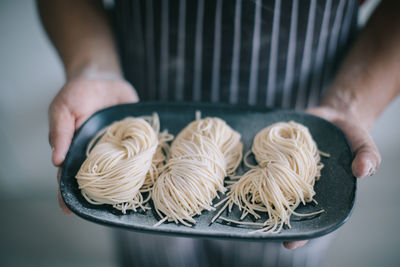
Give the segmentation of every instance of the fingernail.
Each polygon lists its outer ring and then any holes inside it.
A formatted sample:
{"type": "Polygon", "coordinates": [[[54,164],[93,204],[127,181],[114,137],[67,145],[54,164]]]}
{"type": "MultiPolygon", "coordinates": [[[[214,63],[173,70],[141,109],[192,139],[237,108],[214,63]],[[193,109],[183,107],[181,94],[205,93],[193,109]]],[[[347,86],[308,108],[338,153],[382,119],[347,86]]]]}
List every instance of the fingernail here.
{"type": "Polygon", "coordinates": [[[376,168],[373,166],[371,166],[370,170],[369,168],[368,176],[373,176],[376,172],[376,168]]]}
{"type": "Polygon", "coordinates": [[[367,160],[366,166],[367,166],[366,170],[368,171],[362,176],[364,177],[368,176],[372,176],[375,172],[375,168],[373,164],[370,160],[367,160]]]}

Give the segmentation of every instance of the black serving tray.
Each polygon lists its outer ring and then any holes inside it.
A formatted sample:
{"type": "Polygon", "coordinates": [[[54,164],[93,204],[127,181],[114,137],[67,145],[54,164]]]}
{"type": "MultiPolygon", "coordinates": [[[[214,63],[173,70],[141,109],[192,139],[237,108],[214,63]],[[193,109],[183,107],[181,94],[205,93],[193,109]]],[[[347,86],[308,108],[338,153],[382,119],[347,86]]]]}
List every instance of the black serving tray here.
{"type": "MultiPolygon", "coordinates": [[[[349,218],[355,202],[356,180],[351,171],[352,153],[345,136],[341,130],[333,124],[325,120],[315,116],[295,111],[254,107],[219,104],[210,104],[142,102],[144,103],[119,105],[102,110],[96,113],[85,122],[75,135],[65,160],[61,175],[61,193],[66,204],[74,213],[83,218],[96,223],[138,231],[173,235],[177,236],[206,237],[229,239],[266,240],[280,240],[284,241],[310,239],[330,233],[339,227],[349,218]],[[296,211],[300,213],[312,212],[324,209],[325,213],[309,218],[291,217],[291,229],[285,228],[278,234],[249,234],[249,230],[256,229],[226,223],[216,222],[210,226],[210,220],[217,211],[211,212],[206,211],[200,216],[194,217],[197,222],[192,228],[168,222],[157,227],[152,226],[160,219],[152,209],[144,213],[129,211],[125,215],[108,205],[93,205],[87,202],[81,195],[75,176],[85,158],[85,151],[88,143],[95,134],[101,129],[115,121],[120,120],[128,116],[150,115],[154,112],[158,112],[161,123],[161,130],[166,129],[176,136],[186,125],[195,119],[195,114],[197,110],[201,111],[202,117],[215,116],[223,119],[234,129],[241,133],[245,152],[250,149],[254,137],[258,131],[275,122],[292,120],[303,124],[308,127],[320,150],[330,154],[330,158],[321,158],[325,166],[322,171],[322,176],[315,186],[317,205],[312,203],[299,207],[296,211]]],[[[235,209],[229,216],[224,212],[222,216],[237,219],[240,212],[235,209]]],[[[239,169],[239,174],[245,171],[243,164],[239,169]]]]}

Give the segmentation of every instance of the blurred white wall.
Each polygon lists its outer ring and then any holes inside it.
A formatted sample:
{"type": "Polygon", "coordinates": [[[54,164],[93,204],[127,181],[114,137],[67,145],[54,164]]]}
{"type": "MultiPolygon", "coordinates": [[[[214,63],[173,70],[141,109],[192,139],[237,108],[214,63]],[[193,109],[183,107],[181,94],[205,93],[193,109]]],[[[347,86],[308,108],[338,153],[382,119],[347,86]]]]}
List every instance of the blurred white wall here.
{"type": "MultiPolygon", "coordinates": [[[[23,0],[16,1],[4,0],[0,2],[0,208],[2,212],[0,223],[0,265],[11,266],[112,266],[116,264],[113,247],[115,248],[110,229],[87,222],[75,216],[65,216],[60,212],[56,199],[56,169],[51,165],[50,158],[51,152],[48,142],[47,108],[51,100],[64,82],[64,77],[61,62],[46,37],[40,25],[33,1],[23,0]]],[[[327,266],[398,266],[399,260],[400,235],[396,232],[397,222],[400,218],[397,202],[397,191],[400,187],[400,142],[398,138],[400,134],[400,101],[398,97],[377,122],[372,132],[383,157],[382,167],[376,176],[360,181],[356,208],[353,215],[347,223],[337,231],[337,237],[329,253],[327,261],[327,266]]],[[[365,21],[367,15],[378,1],[370,1],[362,14],[361,22],[365,21]]]]}
{"type": "Polygon", "coordinates": [[[0,193],[2,198],[24,197],[28,195],[43,196],[55,190],[56,186],[55,171],[50,162],[51,152],[48,142],[47,108],[51,100],[62,85],[64,81],[62,65],[44,34],[34,7],[34,1],[8,1],[0,1],[0,36],[1,40],[0,51],[0,119],[1,123],[0,134],[0,193]]]}
{"type": "Polygon", "coordinates": [[[75,216],[65,216],[58,207],[57,196],[56,168],[51,165],[51,152],[48,142],[48,133],[47,110],[51,100],[64,83],[64,76],[61,62],[46,37],[39,21],[35,6],[35,1],[25,0],[1,0],[0,5],[0,211],[0,266],[91,266],[95,267],[115,266],[117,262],[114,255],[115,247],[111,229],[90,223],[75,216]]]}

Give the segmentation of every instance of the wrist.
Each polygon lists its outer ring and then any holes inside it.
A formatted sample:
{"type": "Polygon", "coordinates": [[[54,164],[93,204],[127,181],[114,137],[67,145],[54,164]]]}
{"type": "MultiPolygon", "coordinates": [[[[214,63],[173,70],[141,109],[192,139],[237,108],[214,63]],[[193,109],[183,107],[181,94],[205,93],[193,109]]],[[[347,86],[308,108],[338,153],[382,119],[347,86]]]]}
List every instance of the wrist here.
{"type": "Polygon", "coordinates": [[[95,65],[91,65],[84,68],[76,72],[74,72],[69,75],[68,74],[67,80],[70,80],[78,78],[82,78],[92,80],[96,79],[107,80],[114,80],[123,79],[123,75],[119,72],[117,72],[110,70],[106,70],[102,69],[95,65]]]}
{"type": "Polygon", "coordinates": [[[76,62],[72,62],[65,67],[66,71],[67,81],[77,78],[96,79],[114,80],[115,79],[123,79],[122,71],[119,65],[118,61],[110,59],[102,61],[100,60],[93,61],[91,60],[85,60],[76,62]]]}

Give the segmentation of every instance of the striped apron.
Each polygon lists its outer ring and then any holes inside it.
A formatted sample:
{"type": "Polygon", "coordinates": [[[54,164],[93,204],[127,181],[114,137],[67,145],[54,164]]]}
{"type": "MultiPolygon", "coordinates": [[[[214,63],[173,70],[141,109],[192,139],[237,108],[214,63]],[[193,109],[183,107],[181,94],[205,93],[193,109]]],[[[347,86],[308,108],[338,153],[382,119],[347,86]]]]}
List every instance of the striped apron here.
{"type": "MultiPolygon", "coordinates": [[[[136,89],[141,100],[182,101],[224,103],[303,109],[317,105],[321,95],[331,82],[356,30],[359,1],[351,0],[205,0],[116,0],[111,6],[115,32],[125,77],[136,89]]],[[[294,266],[320,266],[332,235],[310,241],[307,245],[294,251],[288,251],[278,243],[229,241],[225,240],[209,240],[171,237],[122,231],[118,231],[120,259],[125,266],[294,266]]]]}

